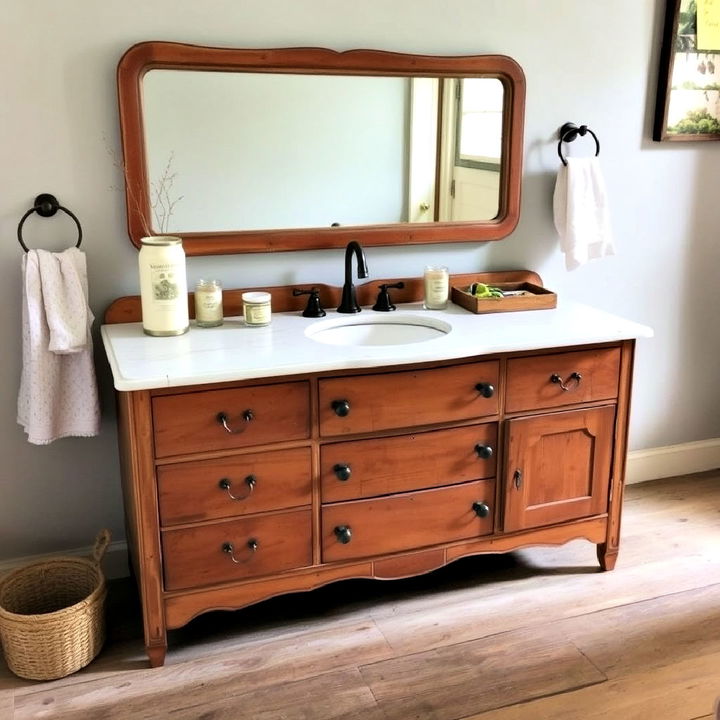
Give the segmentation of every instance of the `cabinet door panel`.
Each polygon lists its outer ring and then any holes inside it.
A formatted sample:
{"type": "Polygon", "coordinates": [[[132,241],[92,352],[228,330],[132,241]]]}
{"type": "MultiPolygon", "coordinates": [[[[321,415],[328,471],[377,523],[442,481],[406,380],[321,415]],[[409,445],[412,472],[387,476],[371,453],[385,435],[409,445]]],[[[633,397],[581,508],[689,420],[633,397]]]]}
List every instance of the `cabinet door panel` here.
{"type": "Polygon", "coordinates": [[[319,384],[319,412],[320,430],[322,437],[417,426],[435,423],[463,420],[498,414],[498,392],[499,364],[496,360],[434,369],[383,373],[361,376],[320,379],[319,384]],[[347,403],[344,409],[336,409],[336,403],[347,403]]]}
{"type": "Polygon", "coordinates": [[[547,525],[607,512],[615,409],[613,405],[597,408],[509,420],[507,424],[507,457],[505,475],[505,509],[504,528],[506,532],[547,525]]]}

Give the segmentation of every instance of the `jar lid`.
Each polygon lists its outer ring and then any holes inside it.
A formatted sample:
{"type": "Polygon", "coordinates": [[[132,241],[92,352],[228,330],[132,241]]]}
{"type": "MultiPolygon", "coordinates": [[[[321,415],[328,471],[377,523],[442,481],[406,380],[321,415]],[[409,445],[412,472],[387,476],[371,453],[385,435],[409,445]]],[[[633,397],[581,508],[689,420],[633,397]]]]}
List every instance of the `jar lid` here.
{"type": "Polygon", "coordinates": [[[241,295],[243,302],[251,304],[255,304],[268,303],[271,301],[271,294],[268,292],[246,292],[241,295]]]}
{"type": "Polygon", "coordinates": [[[141,244],[151,246],[169,246],[183,243],[181,237],[171,236],[149,236],[141,238],[141,244]]]}

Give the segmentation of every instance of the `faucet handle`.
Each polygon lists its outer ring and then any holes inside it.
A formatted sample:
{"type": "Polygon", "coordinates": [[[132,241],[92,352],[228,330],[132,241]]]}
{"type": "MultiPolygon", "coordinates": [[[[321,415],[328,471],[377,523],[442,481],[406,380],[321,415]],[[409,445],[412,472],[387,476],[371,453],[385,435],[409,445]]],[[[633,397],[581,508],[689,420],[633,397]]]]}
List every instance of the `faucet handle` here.
{"type": "Polygon", "coordinates": [[[309,290],[293,289],[292,296],[309,295],[307,305],[302,314],[305,317],[314,318],[323,317],[327,314],[320,304],[319,291],[317,288],[313,287],[309,290]]]}
{"type": "Polygon", "coordinates": [[[404,281],[400,281],[393,284],[383,284],[379,285],[379,293],[375,304],[372,309],[375,311],[381,311],[385,312],[390,311],[394,311],[397,307],[391,301],[388,290],[392,288],[396,288],[399,289],[404,288],[404,281]]]}

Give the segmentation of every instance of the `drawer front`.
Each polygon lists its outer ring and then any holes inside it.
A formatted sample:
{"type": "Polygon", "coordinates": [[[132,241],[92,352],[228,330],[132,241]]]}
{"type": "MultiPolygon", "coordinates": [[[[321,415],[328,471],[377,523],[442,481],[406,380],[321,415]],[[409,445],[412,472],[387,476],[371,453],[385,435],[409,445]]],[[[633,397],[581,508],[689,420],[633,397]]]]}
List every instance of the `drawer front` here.
{"type": "Polygon", "coordinates": [[[543,409],[571,404],[613,399],[617,396],[618,390],[620,362],[620,348],[611,348],[518,358],[509,360],[507,366],[507,382],[505,404],[507,412],[543,409]]]}
{"type": "Polygon", "coordinates": [[[497,451],[497,425],[492,423],[375,439],[342,442],[325,445],[321,448],[321,481],[323,502],[334,502],[378,496],[466,482],[495,475],[497,451]]]}
{"type": "Polygon", "coordinates": [[[322,507],[322,554],[324,563],[355,558],[375,556],[490,534],[493,530],[495,487],[493,480],[482,480],[451,487],[427,490],[371,500],[361,500],[322,507]],[[473,503],[484,503],[488,512],[486,517],[480,517],[473,508],[473,503]]]}
{"type": "Polygon", "coordinates": [[[350,377],[321,379],[319,383],[319,414],[321,436],[331,436],[416,426],[433,423],[457,421],[498,414],[497,390],[499,367],[497,360],[451,367],[350,377]]]}
{"type": "Polygon", "coordinates": [[[304,382],[204,391],[175,395],[154,397],[152,403],[156,457],[164,457],[202,451],[225,450],[278,441],[304,439],[310,436],[309,384],[304,382]]]}
{"type": "Polygon", "coordinates": [[[206,586],[308,566],[312,563],[311,528],[311,511],[306,509],[272,515],[252,516],[235,520],[190,528],[163,531],[162,537],[165,589],[170,590],[206,586]],[[250,543],[257,544],[254,552],[250,547],[250,543]],[[233,553],[226,552],[231,544],[233,553]]]}
{"type": "Polygon", "coordinates": [[[309,505],[311,501],[311,448],[290,449],[161,466],[157,469],[159,505],[162,526],[166,526],[309,505]]]}

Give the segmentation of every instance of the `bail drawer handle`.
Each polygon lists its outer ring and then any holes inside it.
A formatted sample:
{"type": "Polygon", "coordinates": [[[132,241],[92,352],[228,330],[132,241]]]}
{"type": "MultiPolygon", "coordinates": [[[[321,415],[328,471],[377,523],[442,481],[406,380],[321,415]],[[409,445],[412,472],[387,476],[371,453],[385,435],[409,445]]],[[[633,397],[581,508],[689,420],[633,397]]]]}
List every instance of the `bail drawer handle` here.
{"type": "MultiPolygon", "coordinates": [[[[232,429],[228,423],[229,419],[226,413],[221,412],[216,415],[217,422],[221,424],[228,433],[233,434],[237,434],[242,432],[246,429],[247,425],[244,425],[237,429],[232,429]]],[[[255,418],[253,411],[250,409],[244,410],[241,416],[245,423],[251,422],[255,418]]]]}
{"type": "Polygon", "coordinates": [[[218,487],[223,490],[226,490],[229,497],[234,501],[244,500],[250,496],[253,492],[257,483],[257,478],[251,474],[244,478],[244,483],[248,486],[248,491],[242,495],[235,495],[231,492],[232,482],[227,478],[222,478],[218,483],[218,487]]]}
{"type": "Polygon", "coordinates": [[[570,390],[570,383],[575,382],[577,387],[580,383],[582,376],[579,372],[572,372],[564,382],[559,374],[555,373],[551,375],[550,382],[560,385],[561,390],[565,392],[570,390]]]}
{"type": "Polygon", "coordinates": [[[259,545],[258,541],[254,538],[252,538],[247,541],[246,546],[249,549],[250,553],[244,560],[238,560],[234,554],[234,545],[230,542],[224,542],[221,548],[223,552],[229,555],[233,563],[240,564],[247,562],[252,558],[253,554],[257,552],[259,545]]]}

